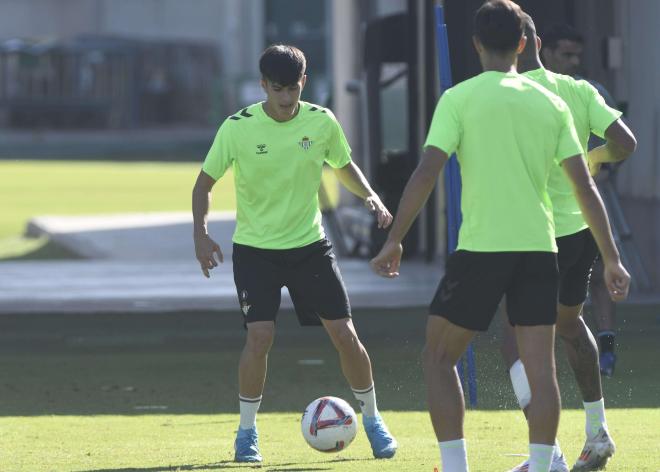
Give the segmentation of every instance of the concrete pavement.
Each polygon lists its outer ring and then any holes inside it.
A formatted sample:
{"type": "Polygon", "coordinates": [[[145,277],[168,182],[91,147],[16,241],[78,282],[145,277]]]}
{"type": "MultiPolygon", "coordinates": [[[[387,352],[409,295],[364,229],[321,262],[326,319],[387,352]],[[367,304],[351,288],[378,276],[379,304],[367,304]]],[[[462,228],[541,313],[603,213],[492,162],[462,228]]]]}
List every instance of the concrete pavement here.
{"type": "MultiPolygon", "coordinates": [[[[238,310],[238,305],[233,280],[231,258],[231,236],[234,225],[233,213],[216,213],[211,216],[210,233],[221,246],[225,254],[225,263],[214,270],[209,280],[203,276],[194,257],[191,234],[192,225],[189,214],[124,215],[83,217],[45,217],[32,220],[30,234],[44,234],[87,258],[82,260],[22,261],[0,263],[0,314],[21,313],[74,313],[153,312],[199,310],[238,310]]],[[[393,280],[382,279],[371,272],[366,260],[340,259],[339,263],[353,307],[396,307],[428,305],[442,275],[441,261],[429,264],[419,261],[404,261],[400,277],[393,280]]],[[[283,289],[282,307],[292,306],[287,291],[283,289]]]]}

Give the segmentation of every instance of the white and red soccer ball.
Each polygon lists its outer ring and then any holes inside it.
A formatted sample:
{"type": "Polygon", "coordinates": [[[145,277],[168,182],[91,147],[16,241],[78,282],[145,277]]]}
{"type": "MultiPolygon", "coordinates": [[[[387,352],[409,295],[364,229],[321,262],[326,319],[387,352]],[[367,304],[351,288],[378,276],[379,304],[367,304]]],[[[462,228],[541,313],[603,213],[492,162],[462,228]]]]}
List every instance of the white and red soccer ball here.
{"type": "Polygon", "coordinates": [[[346,448],[355,438],[357,431],[357,419],[354,409],[345,401],[337,397],[325,396],[317,399],[310,403],[305,410],[301,422],[303,437],[312,448],[322,452],[337,452],[346,448]]]}

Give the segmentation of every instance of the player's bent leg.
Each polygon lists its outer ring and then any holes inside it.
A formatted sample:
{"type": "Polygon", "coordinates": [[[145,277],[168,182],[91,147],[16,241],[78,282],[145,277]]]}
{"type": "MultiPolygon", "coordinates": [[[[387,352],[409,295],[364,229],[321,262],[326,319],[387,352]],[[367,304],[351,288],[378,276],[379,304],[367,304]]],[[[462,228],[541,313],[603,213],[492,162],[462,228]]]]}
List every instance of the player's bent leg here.
{"type": "Polygon", "coordinates": [[[559,391],[556,379],[556,371],[554,355],[554,325],[537,325],[527,326],[516,325],[516,333],[521,359],[528,377],[531,394],[531,399],[527,413],[530,446],[529,472],[550,471],[552,466],[560,411],[560,400],[559,391]]]}
{"type": "Polygon", "coordinates": [[[530,432],[530,444],[552,445],[555,443],[560,413],[560,399],[556,376],[556,370],[554,354],[554,325],[524,326],[516,325],[516,335],[522,363],[524,364],[531,392],[531,400],[527,415],[530,432]]]}
{"type": "MultiPolygon", "coordinates": [[[[531,392],[524,365],[519,357],[515,335],[515,328],[509,324],[508,319],[506,319],[503,331],[503,338],[501,350],[506,363],[509,368],[510,376],[513,388],[520,407],[526,417],[529,404],[531,401],[531,392]]],[[[558,441],[556,441],[554,447],[551,465],[550,472],[569,472],[569,468],[558,441]]],[[[530,467],[530,460],[525,460],[517,466],[513,468],[510,472],[528,472],[530,467]]]]}
{"type": "Polygon", "coordinates": [[[390,458],[394,456],[398,447],[398,443],[389,431],[378,411],[377,406],[370,359],[366,350],[358,338],[352,319],[348,317],[333,320],[321,318],[322,322],[339,354],[342,370],[358,401],[363,415],[363,426],[371,445],[374,458],[390,458]]]}
{"type": "Polygon", "coordinates": [[[240,395],[244,397],[251,398],[260,396],[263,390],[266,374],[268,354],[272,345],[275,331],[275,325],[273,321],[255,321],[247,324],[247,336],[246,343],[241,354],[239,365],[239,387],[240,395]]]}
{"type": "Polygon", "coordinates": [[[258,321],[247,324],[247,339],[239,363],[239,381],[240,423],[234,445],[236,462],[262,462],[262,457],[258,445],[258,434],[256,424],[256,416],[260,403],[266,375],[268,353],[272,345],[275,330],[273,321],[258,321]]]}
{"type": "Polygon", "coordinates": [[[438,441],[449,441],[463,438],[464,397],[456,368],[456,364],[461,356],[465,351],[475,332],[456,325],[443,317],[431,315],[427,319],[426,342],[423,353],[424,372],[427,385],[427,396],[431,419],[438,441]]]}
{"type": "Polygon", "coordinates": [[[423,353],[424,372],[427,386],[427,400],[432,423],[439,445],[443,470],[468,471],[466,445],[463,429],[465,407],[463,392],[456,368],[456,364],[474,336],[475,332],[459,326],[440,316],[430,315],[427,320],[426,337],[426,342],[423,353]]]}
{"type": "Polygon", "coordinates": [[[605,419],[604,399],[602,393],[597,344],[591,332],[580,315],[582,306],[569,307],[559,304],[557,331],[564,341],[571,366],[582,395],[586,415],[585,430],[587,438],[583,449],[572,470],[577,471],[584,471],[601,470],[615,451],[615,445],[609,433],[605,419]]]}
{"type": "Polygon", "coordinates": [[[502,333],[502,339],[500,345],[500,351],[506,364],[512,384],[515,395],[521,409],[526,417],[527,413],[527,408],[531,399],[531,393],[523,364],[520,360],[514,327],[510,324],[508,316],[506,314],[506,300],[504,299],[501,305],[504,318],[502,333]]]}
{"type": "Polygon", "coordinates": [[[352,388],[359,390],[364,390],[369,388],[373,383],[371,364],[368,354],[358,337],[351,318],[346,316],[345,318],[331,320],[321,318],[323,324],[339,354],[342,371],[352,388]]]}
{"type": "Polygon", "coordinates": [[[566,306],[559,303],[558,308],[558,313],[556,329],[558,335],[564,342],[569,362],[573,371],[584,401],[591,402],[602,399],[602,391],[598,357],[598,350],[596,342],[592,334],[581,315],[582,311],[582,304],[575,306],[566,306]]]}

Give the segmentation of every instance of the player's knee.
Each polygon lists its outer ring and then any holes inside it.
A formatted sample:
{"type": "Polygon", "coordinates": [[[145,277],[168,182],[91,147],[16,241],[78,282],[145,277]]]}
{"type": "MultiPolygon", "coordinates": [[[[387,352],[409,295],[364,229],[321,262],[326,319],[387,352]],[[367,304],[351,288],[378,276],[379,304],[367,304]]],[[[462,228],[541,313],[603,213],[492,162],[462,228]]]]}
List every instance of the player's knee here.
{"type": "Polygon", "coordinates": [[[532,397],[534,397],[540,392],[548,392],[556,387],[556,370],[550,366],[542,367],[540,364],[533,368],[533,363],[528,370],[526,367],[528,383],[532,397]]]}
{"type": "Polygon", "coordinates": [[[422,356],[425,369],[430,369],[434,370],[441,369],[453,369],[456,363],[449,354],[449,353],[442,344],[432,346],[428,344],[424,346],[422,356]]]}
{"type": "Polygon", "coordinates": [[[343,352],[356,352],[361,351],[362,347],[358,337],[354,331],[348,328],[348,326],[343,326],[333,331],[333,338],[337,347],[337,349],[343,352]]]}
{"type": "Polygon", "coordinates": [[[248,334],[246,348],[251,354],[258,356],[263,356],[268,353],[272,345],[274,337],[274,329],[268,328],[260,328],[258,329],[252,329],[248,331],[248,334]]]}
{"type": "Polygon", "coordinates": [[[563,338],[572,339],[576,338],[580,333],[580,324],[578,319],[570,317],[561,317],[557,319],[556,328],[557,335],[563,338]]]}
{"type": "Polygon", "coordinates": [[[513,365],[519,358],[517,347],[515,343],[515,339],[504,339],[500,344],[500,352],[506,364],[507,368],[511,368],[513,365]]]}
{"type": "Polygon", "coordinates": [[[571,340],[588,333],[588,329],[581,314],[581,310],[560,309],[556,324],[556,332],[559,337],[571,340]]]}

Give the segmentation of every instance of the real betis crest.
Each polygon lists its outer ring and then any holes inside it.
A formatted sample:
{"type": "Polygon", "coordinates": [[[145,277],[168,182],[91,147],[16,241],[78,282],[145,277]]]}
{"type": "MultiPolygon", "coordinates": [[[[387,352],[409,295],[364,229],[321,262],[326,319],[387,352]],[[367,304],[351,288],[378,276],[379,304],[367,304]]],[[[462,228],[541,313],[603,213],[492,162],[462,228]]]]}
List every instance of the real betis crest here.
{"type": "Polygon", "coordinates": [[[304,136],[298,144],[305,150],[308,150],[311,146],[313,142],[311,141],[309,137],[305,136],[304,136]]]}

